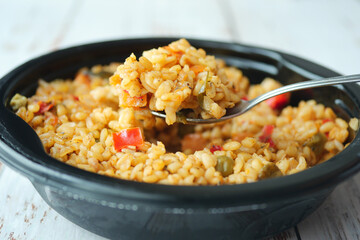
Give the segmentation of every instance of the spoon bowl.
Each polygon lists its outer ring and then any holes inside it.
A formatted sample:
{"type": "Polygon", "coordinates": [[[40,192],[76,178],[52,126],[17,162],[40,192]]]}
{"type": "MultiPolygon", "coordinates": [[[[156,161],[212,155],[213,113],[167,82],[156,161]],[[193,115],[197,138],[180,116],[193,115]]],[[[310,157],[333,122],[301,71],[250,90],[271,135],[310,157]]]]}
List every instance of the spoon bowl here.
{"type": "MultiPolygon", "coordinates": [[[[336,77],[319,79],[306,81],[292,84],[288,85],[282,87],[266,93],[248,101],[246,100],[242,100],[233,107],[226,110],[226,114],[222,117],[218,119],[214,118],[205,119],[197,118],[189,118],[181,119],[181,123],[192,124],[205,124],[216,123],[230,119],[238,116],[248,111],[258,104],[270,98],[286,93],[294,91],[312,88],[328,86],[332,85],[356,82],[360,82],[360,74],[356,74],[354,75],[340,76],[336,77]]],[[[162,118],[166,118],[166,114],[163,112],[152,111],[150,112],[155,116],[162,118]]]]}

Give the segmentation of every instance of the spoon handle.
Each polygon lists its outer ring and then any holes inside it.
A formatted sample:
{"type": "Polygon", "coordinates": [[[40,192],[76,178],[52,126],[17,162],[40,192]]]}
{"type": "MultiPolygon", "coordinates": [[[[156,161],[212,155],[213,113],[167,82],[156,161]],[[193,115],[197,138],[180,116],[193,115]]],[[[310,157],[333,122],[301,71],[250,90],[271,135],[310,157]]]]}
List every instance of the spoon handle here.
{"type": "Polygon", "coordinates": [[[341,76],[322,79],[317,80],[313,80],[296,83],[288,85],[282,87],[266,93],[254,99],[249,102],[249,107],[257,104],[265,100],[281,94],[298,90],[327,86],[332,85],[348,83],[353,82],[359,82],[360,80],[360,74],[354,74],[356,75],[341,76]]]}

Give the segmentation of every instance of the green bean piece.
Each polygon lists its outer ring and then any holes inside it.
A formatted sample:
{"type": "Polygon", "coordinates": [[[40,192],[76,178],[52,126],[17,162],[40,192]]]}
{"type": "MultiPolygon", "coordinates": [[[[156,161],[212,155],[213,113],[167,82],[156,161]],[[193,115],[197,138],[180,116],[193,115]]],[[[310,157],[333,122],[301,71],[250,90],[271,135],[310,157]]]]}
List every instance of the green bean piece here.
{"type": "Polygon", "coordinates": [[[185,114],[181,112],[176,112],[176,122],[183,123],[183,124],[187,124],[187,122],[185,114]]]}
{"type": "Polygon", "coordinates": [[[322,153],[324,149],[324,146],[327,140],[327,137],[322,133],[318,133],[314,135],[304,144],[309,147],[310,147],[313,152],[314,152],[316,156],[320,156],[322,153]]]}
{"type": "Polygon", "coordinates": [[[204,83],[201,87],[199,91],[198,96],[197,95],[198,102],[201,108],[203,108],[204,102],[204,97],[206,94],[206,88],[209,81],[209,76],[210,76],[209,72],[207,72],[207,76],[204,83]]]}
{"type": "Polygon", "coordinates": [[[273,163],[266,163],[261,169],[258,175],[259,179],[265,179],[277,177],[283,176],[283,175],[279,168],[273,163]]]}

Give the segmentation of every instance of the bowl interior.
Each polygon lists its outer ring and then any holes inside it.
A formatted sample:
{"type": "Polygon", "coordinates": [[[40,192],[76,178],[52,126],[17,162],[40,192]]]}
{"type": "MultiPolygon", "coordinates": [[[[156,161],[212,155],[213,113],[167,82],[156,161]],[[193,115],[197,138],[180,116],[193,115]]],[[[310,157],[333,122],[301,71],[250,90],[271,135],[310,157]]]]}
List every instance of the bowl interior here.
{"type": "MultiPolygon", "coordinates": [[[[11,72],[0,81],[0,112],[4,120],[0,125],[4,130],[0,135],[1,140],[32,161],[49,168],[53,168],[57,171],[70,173],[79,177],[110,183],[123,184],[128,181],[110,178],[83,171],[67,165],[56,160],[45,154],[40,141],[33,130],[24,122],[14,114],[10,112],[9,101],[16,92],[28,96],[34,94],[39,78],[49,81],[59,78],[73,78],[76,72],[82,67],[89,67],[99,64],[108,64],[112,62],[122,62],[133,52],[138,58],[143,51],[165,45],[177,39],[169,38],[153,38],[151,39],[134,39],[114,41],[85,45],[54,52],[27,62],[11,72]]],[[[194,46],[203,48],[207,53],[223,59],[230,65],[240,68],[245,75],[249,77],[251,84],[259,83],[266,77],[271,77],[279,81],[284,85],[305,80],[340,75],[332,71],[318,65],[293,56],[265,49],[235,44],[189,39],[190,43],[194,46]]],[[[304,90],[292,93],[291,104],[296,105],[300,100],[313,99],[330,107],[341,117],[348,120],[352,117],[359,117],[360,100],[353,92],[360,89],[356,84],[343,85],[304,90]]],[[[147,185],[140,183],[125,183],[137,187],[147,185]]],[[[277,183],[278,179],[263,180],[263,182],[277,183]]],[[[292,176],[286,176],[286,178],[298,181],[292,176]]],[[[300,173],[294,175],[303,176],[307,174],[300,173]]],[[[155,186],[160,191],[164,187],[155,186]]],[[[252,186],[260,186],[257,182],[252,186]]],[[[313,173],[308,173],[310,178],[313,173]]],[[[232,188],[229,186],[222,189],[232,188]]],[[[352,133],[351,138],[356,135],[352,133]]]]}

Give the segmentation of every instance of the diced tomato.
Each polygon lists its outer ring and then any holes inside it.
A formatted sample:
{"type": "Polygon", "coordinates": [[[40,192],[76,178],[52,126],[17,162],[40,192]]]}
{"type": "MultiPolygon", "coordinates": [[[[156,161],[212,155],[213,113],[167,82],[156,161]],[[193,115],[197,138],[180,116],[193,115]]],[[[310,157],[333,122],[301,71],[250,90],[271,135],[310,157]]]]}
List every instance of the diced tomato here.
{"type": "Polygon", "coordinates": [[[146,94],[139,97],[131,97],[127,90],[123,90],[119,98],[119,103],[120,107],[145,107],[147,104],[147,96],[146,94]]]}
{"type": "Polygon", "coordinates": [[[50,110],[50,109],[55,105],[51,103],[47,103],[45,102],[39,101],[38,103],[40,108],[39,109],[35,114],[42,114],[50,110]]]}
{"type": "Polygon", "coordinates": [[[263,130],[263,135],[266,136],[270,136],[272,134],[274,127],[274,125],[266,125],[264,126],[262,132],[263,130]]]}
{"type": "Polygon", "coordinates": [[[323,119],[322,121],[322,125],[323,124],[327,122],[334,121],[330,119],[323,119]]]}
{"type": "Polygon", "coordinates": [[[79,97],[74,95],[73,94],[73,98],[75,101],[79,101],[79,97]]]}
{"type": "Polygon", "coordinates": [[[217,145],[213,145],[210,149],[211,153],[214,153],[216,151],[222,151],[223,150],[222,146],[217,145]]]}
{"type": "Polygon", "coordinates": [[[203,150],[205,147],[207,143],[206,139],[205,139],[198,133],[193,133],[183,136],[185,137],[181,140],[182,150],[182,151],[186,150],[190,150],[189,149],[194,152],[199,150],[203,150]]]}
{"type": "Polygon", "coordinates": [[[143,145],[144,141],[141,130],[139,127],[134,128],[124,129],[116,133],[113,133],[113,137],[114,147],[116,151],[120,151],[124,148],[128,147],[129,146],[134,146],[138,147],[142,145],[143,145]]]}
{"type": "Polygon", "coordinates": [[[249,100],[247,96],[244,96],[240,99],[243,100],[248,101],[249,100]]]}
{"type": "Polygon", "coordinates": [[[258,137],[261,142],[268,143],[270,144],[270,147],[275,147],[275,145],[271,137],[271,136],[273,132],[274,126],[272,125],[265,125],[262,131],[262,135],[258,137]]]}
{"type": "Polygon", "coordinates": [[[266,100],[264,101],[273,109],[279,110],[286,106],[289,102],[290,97],[290,93],[286,93],[279,95],[266,100]]]}

